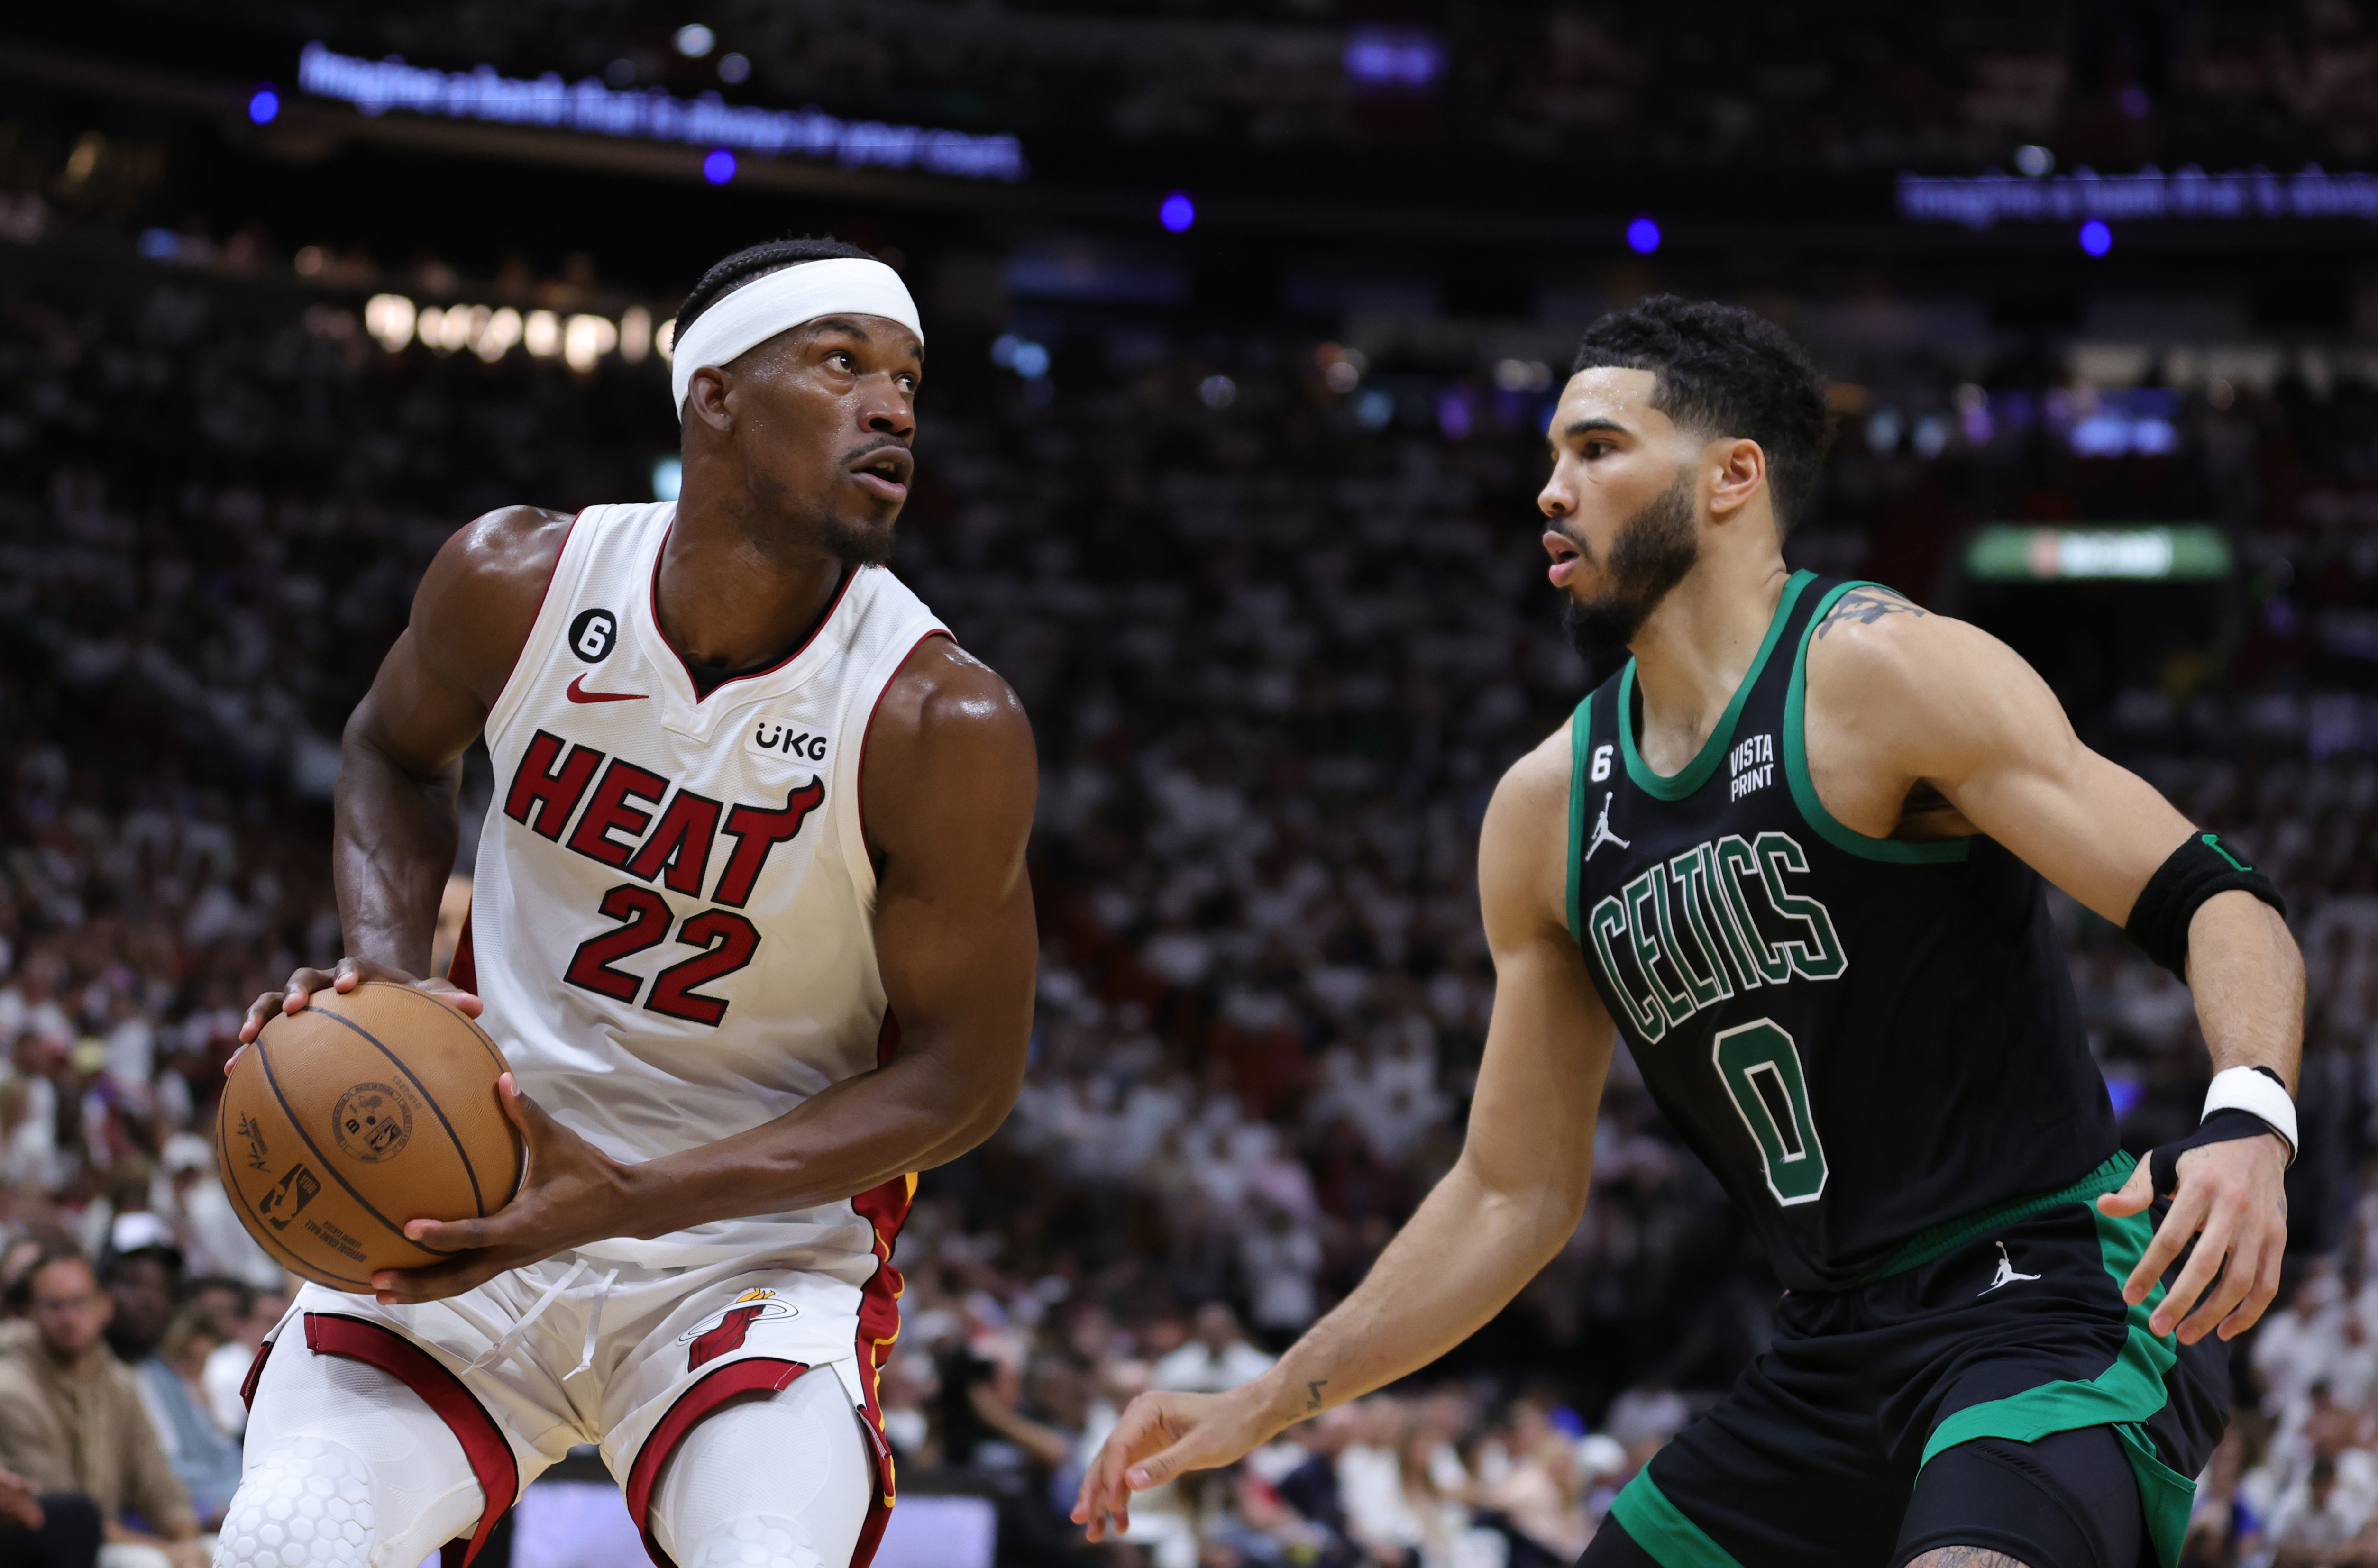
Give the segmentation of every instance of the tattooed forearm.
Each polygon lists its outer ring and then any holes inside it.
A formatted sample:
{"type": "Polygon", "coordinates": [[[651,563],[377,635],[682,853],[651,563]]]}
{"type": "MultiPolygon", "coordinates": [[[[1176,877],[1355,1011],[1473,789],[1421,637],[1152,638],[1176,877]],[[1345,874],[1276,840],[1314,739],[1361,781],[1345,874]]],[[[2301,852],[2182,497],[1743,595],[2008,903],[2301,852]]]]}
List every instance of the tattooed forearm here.
{"type": "Polygon", "coordinates": [[[1308,1402],[1304,1412],[1307,1416],[1319,1412],[1323,1406],[1322,1390],[1326,1385],[1327,1380],[1315,1380],[1308,1382],[1308,1402]]]}
{"type": "Polygon", "coordinates": [[[1927,1552],[1910,1563],[1907,1568],[2026,1568],[2018,1560],[1998,1551],[1977,1547],[1952,1546],[1927,1552]]]}
{"type": "Polygon", "coordinates": [[[1837,622],[1855,621],[1861,625],[1870,625],[1883,616],[1891,615],[1909,615],[1921,618],[1928,613],[1896,592],[1886,588],[1862,586],[1848,590],[1835,602],[1818,628],[1818,637],[1823,638],[1837,622]]]}

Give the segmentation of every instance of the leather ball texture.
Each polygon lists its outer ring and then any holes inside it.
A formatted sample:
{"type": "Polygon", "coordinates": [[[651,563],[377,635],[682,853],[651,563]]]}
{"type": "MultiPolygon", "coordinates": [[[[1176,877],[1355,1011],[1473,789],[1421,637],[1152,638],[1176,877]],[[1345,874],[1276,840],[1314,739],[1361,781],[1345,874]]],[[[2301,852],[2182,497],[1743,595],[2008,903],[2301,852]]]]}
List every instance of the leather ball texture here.
{"type": "Polygon", "coordinates": [[[432,1267],[455,1255],[417,1245],[402,1233],[409,1220],[483,1218],[509,1203],[523,1173],[524,1151],[500,1104],[497,1080],[509,1068],[498,1046],[474,1022],[416,989],[388,982],[365,982],[347,994],[318,990],[301,1012],[274,1015],[233,1063],[218,1114],[218,1158],[224,1187],[246,1229],[276,1262],[308,1280],[349,1293],[369,1293],[376,1270],[432,1267]]]}

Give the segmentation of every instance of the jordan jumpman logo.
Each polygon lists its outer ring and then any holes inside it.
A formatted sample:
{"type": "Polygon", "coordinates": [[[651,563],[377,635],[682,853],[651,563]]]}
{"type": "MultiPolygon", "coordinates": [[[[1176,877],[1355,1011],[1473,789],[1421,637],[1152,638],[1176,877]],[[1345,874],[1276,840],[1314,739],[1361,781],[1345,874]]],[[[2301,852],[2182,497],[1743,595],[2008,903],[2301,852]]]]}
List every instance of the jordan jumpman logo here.
{"type": "Polygon", "coordinates": [[[2013,1268],[2003,1240],[1995,1243],[2000,1254],[1996,1275],[1992,1283],[1976,1295],[1987,1294],[2015,1282],[2035,1281],[2040,1278],[2039,1275],[2020,1273],[2013,1268]]]}
{"type": "Polygon", "coordinates": [[[1631,847],[1630,842],[1616,835],[1610,829],[1608,819],[1614,792],[1605,792],[1605,797],[1591,842],[1582,858],[1588,861],[1605,841],[1623,849],[1631,847]]]}

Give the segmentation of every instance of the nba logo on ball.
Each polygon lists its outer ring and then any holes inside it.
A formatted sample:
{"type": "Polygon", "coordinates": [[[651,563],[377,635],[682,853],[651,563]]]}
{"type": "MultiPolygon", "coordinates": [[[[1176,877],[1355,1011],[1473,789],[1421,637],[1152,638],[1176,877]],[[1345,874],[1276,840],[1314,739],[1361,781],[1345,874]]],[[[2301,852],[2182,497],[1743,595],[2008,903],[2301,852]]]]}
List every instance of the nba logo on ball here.
{"type": "Polygon", "coordinates": [[[333,1131],[339,1144],[349,1155],[366,1163],[377,1163],[402,1151],[412,1135],[413,1111],[398,1089],[387,1083],[366,1083],[349,1089],[337,1102],[333,1114],[333,1131]]]}

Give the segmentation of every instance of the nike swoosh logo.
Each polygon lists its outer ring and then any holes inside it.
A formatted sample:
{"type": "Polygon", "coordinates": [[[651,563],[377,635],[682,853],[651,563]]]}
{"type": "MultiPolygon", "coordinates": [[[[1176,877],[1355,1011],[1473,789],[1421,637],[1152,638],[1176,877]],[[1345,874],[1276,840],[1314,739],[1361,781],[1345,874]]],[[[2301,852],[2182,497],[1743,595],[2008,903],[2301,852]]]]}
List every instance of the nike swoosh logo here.
{"type": "Polygon", "coordinates": [[[582,685],[584,677],[582,673],[571,682],[564,693],[572,703],[593,703],[648,699],[649,694],[591,692],[584,690],[582,685]]]}

